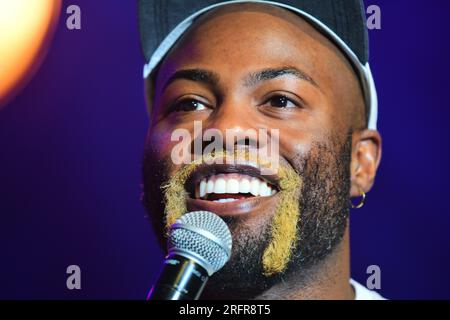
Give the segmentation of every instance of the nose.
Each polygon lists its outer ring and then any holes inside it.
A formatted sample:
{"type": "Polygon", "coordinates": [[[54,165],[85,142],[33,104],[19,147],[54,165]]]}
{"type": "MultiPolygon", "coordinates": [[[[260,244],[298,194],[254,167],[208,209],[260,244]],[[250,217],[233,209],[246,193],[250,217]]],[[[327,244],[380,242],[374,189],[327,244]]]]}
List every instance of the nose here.
{"type": "Polygon", "coordinates": [[[204,129],[206,133],[211,130],[221,134],[223,141],[223,147],[227,150],[233,150],[233,148],[260,148],[262,143],[258,138],[258,129],[264,127],[259,122],[259,118],[257,114],[256,107],[251,106],[250,102],[232,100],[225,101],[219,106],[216,109],[204,123],[204,129]]]}

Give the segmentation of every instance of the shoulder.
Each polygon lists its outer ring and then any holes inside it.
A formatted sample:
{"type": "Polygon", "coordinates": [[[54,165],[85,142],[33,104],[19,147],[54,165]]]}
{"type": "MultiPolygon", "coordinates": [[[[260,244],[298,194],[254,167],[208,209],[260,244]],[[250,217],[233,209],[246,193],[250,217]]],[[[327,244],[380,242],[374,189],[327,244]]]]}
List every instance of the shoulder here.
{"type": "Polygon", "coordinates": [[[359,283],[352,279],[350,279],[350,283],[354,289],[355,293],[355,300],[386,300],[386,299],[376,292],[368,289],[359,283]]]}

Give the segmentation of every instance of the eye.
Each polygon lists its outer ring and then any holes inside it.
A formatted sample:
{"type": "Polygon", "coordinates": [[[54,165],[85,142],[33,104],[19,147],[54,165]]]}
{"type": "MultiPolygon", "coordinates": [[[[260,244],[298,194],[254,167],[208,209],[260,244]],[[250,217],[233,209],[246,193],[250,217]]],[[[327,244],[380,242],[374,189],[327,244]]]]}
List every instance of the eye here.
{"type": "Polygon", "coordinates": [[[176,112],[185,111],[183,112],[204,110],[209,107],[204,103],[192,98],[186,98],[188,99],[183,99],[179,101],[175,102],[171,109],[176,112]]]}
{"type": "Polygon", "coordinates": [[[294,108],[299,106],[299,104],[293,100],[284,95],[277,95],[270,97],[264,104],[272,107],[279,108],[294,108]]]}

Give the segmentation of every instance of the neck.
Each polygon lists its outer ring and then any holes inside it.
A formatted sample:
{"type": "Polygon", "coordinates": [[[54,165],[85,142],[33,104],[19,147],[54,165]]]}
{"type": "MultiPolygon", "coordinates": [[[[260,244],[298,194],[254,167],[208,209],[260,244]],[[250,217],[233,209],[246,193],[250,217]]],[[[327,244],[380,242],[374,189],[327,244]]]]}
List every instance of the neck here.
{"type": "Polygon", "coordinates": [[[308,299],[317,300],[349,300],[354,299],[354,292],[349,282],[350,276],[349,239],[349,228],[347,223],[347,228],[344,236],[341,242],[330,255],[319,263],[308,270],[308,274],[304,281],[299,281],[294,275],[275,285],[256,298],[256,299],[285,300],[304,300],[308,299]]]}

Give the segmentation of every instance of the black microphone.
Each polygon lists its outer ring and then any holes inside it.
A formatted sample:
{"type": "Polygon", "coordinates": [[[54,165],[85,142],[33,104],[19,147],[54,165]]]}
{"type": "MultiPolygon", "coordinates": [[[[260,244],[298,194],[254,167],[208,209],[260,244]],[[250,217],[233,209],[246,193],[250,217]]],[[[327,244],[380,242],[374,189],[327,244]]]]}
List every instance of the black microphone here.
{"type": "Polygon", "coordinates": [[[179,218],[170,228],[168,242],[168,254],[165,259],[162,270],[156,283],[152,288],[147,296],[147,300],[195,300],[199,299],[209,277],[223,267],[230,257],[232,245],[232,237],[227,225],[220,217],[213,213],[208,211],[195,211],[186,214],[179,218]]]}

